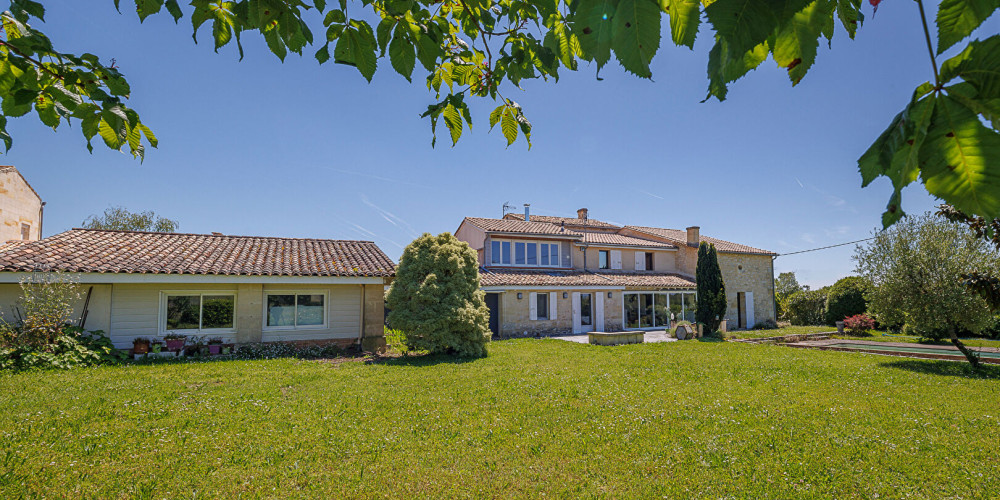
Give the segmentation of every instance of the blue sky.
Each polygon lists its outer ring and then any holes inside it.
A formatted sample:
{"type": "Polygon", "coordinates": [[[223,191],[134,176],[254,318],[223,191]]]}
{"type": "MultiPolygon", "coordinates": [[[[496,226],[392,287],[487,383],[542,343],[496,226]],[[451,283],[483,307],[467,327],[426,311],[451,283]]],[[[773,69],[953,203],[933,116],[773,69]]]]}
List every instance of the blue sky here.
{"type": "MultiPolygon", "coordinates": [[[[393,259],[419,233],[455,231],[463,216],[500,217],[503,203],[531,203],[533,214],[572,215],[578,207],[589,207],[591,217],[619,223],[678,228],[699,224],[704,234],[785,253],[869,237],[877,226],[892,187],[885,178],[862,190],[855,161],[910,98],[913,88],[932,77],[915,2],[884,0],[875,16],[865,3],[866,23],[852,42],[838,24],[831,51],[822,43],[816,64],[800,84],[793,89],[784,72],[771,61],[732,86],[728,101],[699,103],[707,93],[706,62],[711,39],[703,30],[694,51],[665,45],[653,61],[653,82],[632,77],[612,63],[596,81],[593,65],[562,74],[558,83],[530,82],[505,94],[520,102],[534,126],[532,150],[520,141],[507,149],[498,129],[487,134],[490,102],[473,106],[474,126],[453,149],[444,134],[432,150],[429,124],[417,116],[433,99],[421,79],[410,85],[383,60],[371,85],[351,66],[318,65],[310,52],[278,61],[255,35],[245,37],[246,58],[240,63],[233,46],[213,53],[208,29],[197,46],[191,40],[189,19],[176,26],[166,14],[149,18],[142,26],[126,0],[119,15],[110,0],[93,2],[47,1],[47,21],[42,27],[60,50],[97,53],[106,60],[114,57],[133,87],[131,103],[161,140],[143,163],[99,145],[88,155],[78,127],[50,130],[31,117],[11,120],[14,147],[2,162],[17,165],[46,201],[46,236],[80,225],[85,218],[112,205],[155,212],[179,221],[184,232],[375,240],[393,259]]],[[[776,259],[776,272],[795,271],[802,283],[820,287],[852,272],[852,246],[776,259]]],[[[912,214],[931,209],[937,202],[917,184],[904,191],[904,208],[912,214]]],[[[993,18],[976,32],[981,36],[1000,31],[1000,22],[993,18]]]]}

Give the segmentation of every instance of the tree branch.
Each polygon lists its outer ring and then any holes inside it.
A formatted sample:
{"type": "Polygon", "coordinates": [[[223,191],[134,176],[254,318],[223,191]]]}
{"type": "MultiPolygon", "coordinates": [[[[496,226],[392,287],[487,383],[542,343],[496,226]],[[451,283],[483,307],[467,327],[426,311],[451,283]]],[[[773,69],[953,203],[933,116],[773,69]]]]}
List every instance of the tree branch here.
{"type": "Polygon", "coordinates": [[[935,78],[935,90],[940,90],[942,86],[942,82],[940,80],[935,54],[933,50],[924,8],[922,0],[916,0],[918,5],[925,37],[925,39],[932,64],[935,78]]]}

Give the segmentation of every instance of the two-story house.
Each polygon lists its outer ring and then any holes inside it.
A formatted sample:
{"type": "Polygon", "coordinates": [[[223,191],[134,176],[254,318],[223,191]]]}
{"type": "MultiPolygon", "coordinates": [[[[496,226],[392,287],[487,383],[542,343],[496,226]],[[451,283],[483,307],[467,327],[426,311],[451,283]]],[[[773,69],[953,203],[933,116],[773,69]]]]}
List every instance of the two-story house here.
{"type": "Polygon", "coordinates": [[[587,209],[580,209],[575,218],[532,215],[526,205],[524,214],[508,214],[502,219],[466,217],[455,233],[457,238],[468,243],[479,255],[481,284],[490,312],[490,327],[496,336],[544,335],[628,329],[663,329],[680,320],[695,321],[695,277],[698,244],[705,240],[716,245],[730,304],[726,317],[730,328],[751,328],[757,320],[774,317],[772,252],[712,238],[701,238],[699,227],[689,227],[684,231],[636,226],[619,226],[589,218],[587,209]]]}

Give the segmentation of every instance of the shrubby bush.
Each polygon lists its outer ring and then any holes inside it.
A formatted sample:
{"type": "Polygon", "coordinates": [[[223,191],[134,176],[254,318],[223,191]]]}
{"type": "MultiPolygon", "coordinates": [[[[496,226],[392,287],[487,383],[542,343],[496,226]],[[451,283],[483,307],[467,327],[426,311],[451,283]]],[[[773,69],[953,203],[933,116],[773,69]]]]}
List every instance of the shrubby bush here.
{"type": "Polygon", "coordinates": [[[489,311],[484,301],[485,295],[479,288],[478,258],[475,251],[449,233],[434,236],[425,233],[407,246],[400,260],[395,279],[387,295],[388,326],[406,332],[404,340],[408,349],[470,357],[483,357],[487,355],[486,347],[491,337],[489,326],[489,311]]]}
{"type": "Polygon", "coordinates": [[[827,288],[817,290],[805,290],[794,293],[787,300],[786,309],[786,314],[792,325],[802,326],[803,325],[819,325],[824,324],[826,317],[826,310],[827,288]]]}
{"type": "Polygon", "coordinates": [[[40,368],[67,369],[120,363],[127,357],[125,353],[115,348],[103,331],[86,331],[76,326],[64,325],[60,333],[48,344],[41,346],[30,344],[10,345],[12,344],[0,345],[0,369],[19,371],[40,368]]]}
{"type": "Polygon", "coordinates": [[[875,329],[875,320],[866,314],[860,314],[847,317],[843,319],[845,331],[853,336],[865,336],[869,335],[871,330],[875,329]]]}
{"type": "Polygon", "coordinates": [[[842,321],[847,317],[865,314],[867,310],[867,303],[865,296],[870,287],[865,279],[857,276],[849,276],[839,280],[829,288],[826,303],[826,323],[832,325],[838,321],[842,321]]]}
{"type": "Polygon", "coordinates": [[[247,360],[288,358],[313,359],[329,358],[342,356],[345,350],[335,344],[310,345],[302,346],[290,343],[251,343],[247,344],[241,344],[236,347],[233,358],[247,360]]]}
{"type": "Polygon", "coordinates": [[[778,329],[778,325],[776,321],[770,318],[767,318],[756,322],[752,330],[769,330],[778,329]]]}

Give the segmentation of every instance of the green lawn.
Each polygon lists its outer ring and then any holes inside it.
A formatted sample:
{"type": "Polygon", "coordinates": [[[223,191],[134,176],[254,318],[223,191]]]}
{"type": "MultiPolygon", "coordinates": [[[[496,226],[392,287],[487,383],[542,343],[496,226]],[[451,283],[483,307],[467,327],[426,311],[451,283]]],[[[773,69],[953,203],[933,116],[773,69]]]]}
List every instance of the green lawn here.
{"type": "Polygon", "coordinates": [[[403,359],[381,364],[284,360],[142,365],[73,371],[0,375],[0,498],[342,497],[347,496],[435,497],[789,497],[896,498],[990,497],[1000,490],[1000,409],[1000,369],[993,367],[971,378],[965,364],[761,345],[692,341],[607,348],[550,340],[524,339],[492,343],[490,358],[461,363],[438,358],[403,359]]]}
{"type": "Polygon", "coordinates": [[[786,335],[832,332],[836,332],[836,327],[822,326],[787,326],[782,328],[767,330],[752,330],[727,332],[727,338],[740,338],[742,339],[772,337],[786,335]]]}
{"type": "MultiPolygon", "coordinates": [[[[855,340],[883,342],[919,343],[929,345],[945,345],[949,346],[953,345],[949,340],[937,341],[938,342],[929,341],[921,342],[921,337],[891,334],[889,335],[883,335],[884,332],[874,331],[871,336],[866,336],[858,337],[846,335],[834,335],[833,338],[855,340]]],[[[1000,348],[1000,340],[996,340],[979,338],[964,338],[960,340],[967,346],[984,347],[996,347],[1000,348]]]]}

